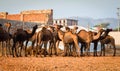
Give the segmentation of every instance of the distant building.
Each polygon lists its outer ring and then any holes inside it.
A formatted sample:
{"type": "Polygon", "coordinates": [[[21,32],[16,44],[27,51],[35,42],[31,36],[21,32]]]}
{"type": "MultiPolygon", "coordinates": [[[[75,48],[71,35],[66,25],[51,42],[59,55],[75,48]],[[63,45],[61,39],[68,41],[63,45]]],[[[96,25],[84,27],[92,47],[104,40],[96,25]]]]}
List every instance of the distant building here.
{"type": "Polygon", "coordinates": [[[53,19],[53,24],[56,24],[66,26],[78,25],[78,20],[72,19],[53,19]]]}
{"type": "Polygon", "coordinates": [[[19,21],[28,22],[32,22],[44,24],[48,24],[52,25],[53,23],[53,10],[51,9],[47,9],[49,10],[33,10],[23,11],[18,14],[10,14],[7,12],[0,12],[0,19],[12,20],[19,21]]]}

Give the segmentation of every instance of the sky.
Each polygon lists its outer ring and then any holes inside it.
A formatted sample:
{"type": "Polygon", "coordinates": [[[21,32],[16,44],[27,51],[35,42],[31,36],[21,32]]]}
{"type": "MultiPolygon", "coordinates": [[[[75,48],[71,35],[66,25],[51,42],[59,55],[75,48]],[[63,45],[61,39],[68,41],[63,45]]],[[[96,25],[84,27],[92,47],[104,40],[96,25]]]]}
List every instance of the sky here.
{"type": "Polygon", "coordinates": [[[76,17],[87,17],[96,19],[105,18],[117,18],[117,8],[120,8],[120,0],[0,0],[0,12],[7,12],[11,14],[16,14],[22,12],[20,11],[29,10],[38,10],[49,9],[53,9],[53,18],[61,18],[76,17]]]}

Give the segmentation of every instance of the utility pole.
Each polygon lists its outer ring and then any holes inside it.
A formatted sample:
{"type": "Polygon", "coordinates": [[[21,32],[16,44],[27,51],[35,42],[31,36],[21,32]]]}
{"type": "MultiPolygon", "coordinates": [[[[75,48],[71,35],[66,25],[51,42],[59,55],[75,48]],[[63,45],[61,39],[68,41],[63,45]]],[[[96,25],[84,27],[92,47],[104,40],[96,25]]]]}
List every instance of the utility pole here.
{"type": "Polygon", "coordinates": [[[118,12],[117,11],[118,21],[118,33],[120,30],[120,17],[119,12],[120,8],[117,8],[118,12]]]}

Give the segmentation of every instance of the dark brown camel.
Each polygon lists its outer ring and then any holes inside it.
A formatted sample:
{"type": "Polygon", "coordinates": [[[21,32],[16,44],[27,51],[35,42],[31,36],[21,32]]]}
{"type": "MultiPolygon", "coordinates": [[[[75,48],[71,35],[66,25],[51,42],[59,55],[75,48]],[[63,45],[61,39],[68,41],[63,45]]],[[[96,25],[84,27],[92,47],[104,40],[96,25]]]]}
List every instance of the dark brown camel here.
{"type": "Polygon", "coordinates": [[[115,40],[112,36],[108,35],[110,31],[113,31],[111,29],[107,29],[103,35],[102,35],[100,39],[101,47],[101,51],[100,55],[101,57],[103,51],[103,56],[105,56],[105,44],[111,44],[113,46],[113,50],[114,50],[113,56],[115,56],[116,53],[115,40]]]}
{"type": "Polygon", "coordinates": [[[78,33],[79,41],[81,44],[81,56],[83,56],[83,47],[85,47],[85,51],[87,48],[86,54],[89,55],[90,43],[94,40],[100,39],[99,38],[104,30],[102,29],[100,29],[98,33],[96,34],[98,35],[92,35],[94,34],[90,31],[88,32],[84,30],[80,30],[78,33]]]}
{"type": "MultiPolygon", "coordinates": [[[[29,40],[26,41],[26,44],[25,47],[27,47],[27,45],[30,40],[32,42],[32,45],[30,49],[28,48],[30,53],[30,56],[33,55],[33,51],[35,51],[36,48],[35,44],[37,44],[37,35],[38,33],[36,32],[36,33],[34,33],[34,35],[31,38],[29,38],[29,40]],[[31,49],[31,50],[30,49],[31,49]]],[[[29,31],[27,30],[28,33],[32,33],[32,31],[29,31]]]]}
{"type": "Polygon", "coordinates": [[[11,23],[4,23],[6,24],[4,25],[8,28],[8,32],[2,28],[2,24],[0,27],[0,40],[2,43],[2,56],[5,48],[6,46],[5,54],[5,56],[8,55],[7,52],[8,54],[7,49],[9,49],[9,54],[10,52],[10,40],[12,37],[10,33],[9,32],[11,25],[11,23]],[[4,48],[3,43],[6,43],[6,45],[4,48]],[[5,25],[10,25],[8,26],[5,25]]]}
{"type": "MultiPolygon", "coordinates": [[[[94,56],[97,56],[97,46],[99,41],[103,39],[108,35],[111,30],[112,32],[112,29],[107,29],[105,30],[103,35],[98,38],[100,39],[94,40],[91,42],[94,43],[94,56]]],[[[92,32],[95,36],[97,33],[93,32],[92,32]]]]}
{"type": "Polygon", "coordinates": [[[112,45],[114,51],[113,56],[115,56],[116,52],[115,40],[112,36],[108,35],[104,38],[105,39],[100,40],[101,46],[101,51],[100,55],[101,57],[103,51],[103,56],[105,56],[105,44],[107,44],[108,46],[108,44],[112,45]]]}
{"type": "MultiPolygon", "coordinates": [[[[20,55],[20,57],[22,52],[23,46],[23,42],[27,40],[27,41],[34,35],[36,30],[38,26],[36,24],[33,28],[32,33],[28,33],[28,32],[22,29],[18,29],[14,34],[13,40],[13,44],[12,51],[13,57],[16,56],[18,56],[16,44],[17,46],[18,42],[20,47],[21,45],[20,55]],[[15,49],[15,53],[14,55],[14,51],[15,49]]],[[[26,51],[26,46],[25,49],[25,56],[27,56],[26,51]]]]}
{"type": "MultiPolygon", "coordinates": [[[[44,52],[45,52],[44,55],[46,58],[47,45],[49,41],[50,45],[49,47],[51,48],[53,44],[54,46],[53,33],[45,27],[42,27],[42,29],[39,33],[38,31],[37,43],[37,47],[40,47],[40,52],[43,44],[44,44],[44,49],[45,47],[44,52]]],[[[50,55],[51,55],[51,54],[50,53],[50,55]]]]}

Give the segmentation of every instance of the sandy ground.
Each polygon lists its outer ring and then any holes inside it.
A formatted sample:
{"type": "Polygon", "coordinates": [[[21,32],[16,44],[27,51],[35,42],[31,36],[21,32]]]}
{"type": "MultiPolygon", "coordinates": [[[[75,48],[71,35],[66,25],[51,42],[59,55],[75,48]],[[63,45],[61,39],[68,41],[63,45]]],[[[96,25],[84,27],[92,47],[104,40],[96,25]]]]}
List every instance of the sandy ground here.
{"type": "Polygon", "coordinates": [[[120,57],[43,57],[45,58],[37,57],[39,58],[33,57],[27,57],[11,58],[1,57],[0,60],[0,71],[120,71],[120,57]]]}
{"type": "Polygon", "coordinates": [[[25,57],[20,57],[16,58],[15,56],[15,58],[11,57],[0,57],[0,71],[120,71],[120,49],[117,49],[117,52],[115,57],[112,56],[111,51],[110,53],[106,53],[106,56],[93,57],[92,55],[88,57],[89,56],[81,57],[69,57],[55,56],[49,57],[49,56],[41,58],[42,57],[29,57],[31,56],[25,57]]]}

